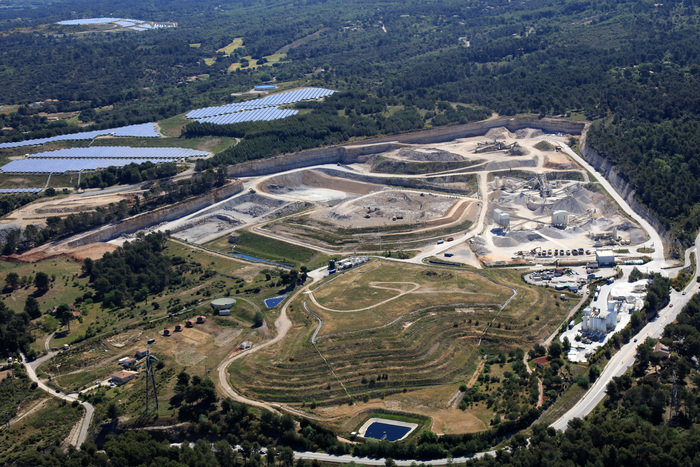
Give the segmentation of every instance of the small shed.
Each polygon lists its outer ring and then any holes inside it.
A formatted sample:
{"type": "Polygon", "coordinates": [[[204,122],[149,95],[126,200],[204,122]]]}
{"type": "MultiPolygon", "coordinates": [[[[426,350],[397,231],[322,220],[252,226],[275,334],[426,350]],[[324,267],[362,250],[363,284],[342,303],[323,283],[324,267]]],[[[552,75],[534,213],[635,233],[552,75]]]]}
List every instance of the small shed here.
{"type": "Polygon", "coordinates": [[[137,360],[134,358],[128,358],[120,362],[123,366],[123,367],[127,368],[132,366],[137,363],[137,360]]]}
{"type": "Polygon", "coordinates": [[[139,359],[147,356],[148,352],[147,348],[141,348],[143,349],[138,349],[135,354],[135,358],[139,359]]]}
{"type": "Polygon", "coordinates": [[[596,253],[596,260],[600,267],[608,267],[615,266],[615,259],[613,251],[609,250],[597,250],[596,253]]]}
{"type": "Polygon", "coordinates": [[[205,316],[199,315],[196,320],[197,324],[203,324],[205,322],[206,318],[205,316]]]}
{"type": "Polygon", "coordinates": [[[164,329],[163,334],[165,336],[170,336],[172,332],[172,329],[171,329],[167,328],[169,329],[164,329]]]}
{"type": "Polygon", "coordinates": [[[194,320],[190,319],[185,321],[187,322],[185,323],[186,327],[190,328],[194,326],[195,323],[194,320]]]}
{"type": "Polygon", "coordinates": [[[182,331],[184,327],[183,324],[176,324],[174,329],[176,333],[177,332],[181,332],[182,331]]]}

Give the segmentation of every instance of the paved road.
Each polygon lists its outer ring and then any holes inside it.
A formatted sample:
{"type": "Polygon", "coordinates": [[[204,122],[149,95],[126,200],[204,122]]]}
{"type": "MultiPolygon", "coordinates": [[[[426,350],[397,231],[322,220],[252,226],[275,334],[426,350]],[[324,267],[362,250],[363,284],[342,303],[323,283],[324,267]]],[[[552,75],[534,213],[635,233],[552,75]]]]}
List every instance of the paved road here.
{"type": "Polygon", "coordinates": [[[644,244],[647,246],[653,246],[654,252],[650,254],[652,261],[646,265],[652,270],[660,269],[669,265],[664,257],[664,249],[661,237],[655,229],[641,216],[634,211],[622,197],[600,173],[596,172],[594,168],[580,156],[573,151],[568,145],[555,141],[548,141],[553,145],[561,147],[563,151],[583,167],[591,173],[595,174],[599,182],[612,198],[616,201],[623,211],[641,225],[650,237],[649,241],[644,244]]]}
{"type": "MultiPolygon", "coordinates": [[[[281,341],[292,327],[292,323],[287,314],[287,310],[289,305],[297,296],[308,288],[310,284],[298,290],[291,296],[286,301],[280,312],[279,316],[275,322],[275,326],[277,330],[277,334],[273,339],[245,351],[234,354],[220,363],[217,370],[220,385],[226,395],[239,402],[265,409],[275,413],[279,413],[278,409],[288,410],[287,408],[276,404],[271,404],[247,398],[237,393],[231,386],[228,380],[227,369],[235,360],[249,355],[271,345],[281,341]]],[[[294,411],[290,409],[287,411],[294,411]]]]}
{"type": "Polygon", "coordinates": [[[36,374],[35,369],[47,360],[54,356],[56,352],[51,352],[38,359],[30,363],[22,353],[22,361],[30,379],[38,384],[38,387],[53,396],[71,403],[76,401],[85,408],[85,413],[80,422],[80,428],[78,434],[77,439],[71,440],[71,444],[78,448],[82,445],[87,438],[89,428],[94,415],[94,407],[88,402],[78,401],[78,393],[64,394],[63,392],[57,391],[49,387],[41,381],[39,379],[36,374]]]}

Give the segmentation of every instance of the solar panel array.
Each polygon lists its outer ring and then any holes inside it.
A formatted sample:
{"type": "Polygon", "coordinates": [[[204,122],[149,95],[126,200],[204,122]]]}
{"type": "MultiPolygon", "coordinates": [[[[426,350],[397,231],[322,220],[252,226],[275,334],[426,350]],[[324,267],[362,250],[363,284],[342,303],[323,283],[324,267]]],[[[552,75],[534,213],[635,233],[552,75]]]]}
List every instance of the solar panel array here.
{"type": "Polygon", "coordinates": [[[146,162],[158,163],[199,156],[207,156],[205,152],[182,148],[141,148],[119,147],[94,147],[92,148],[72,148],[46,152],[29,156],[25,159],[12,161],[0,168],[4,173],[61,173],[85,170],[95,170],[113,166],[121,167],[133,163],[140,164],[146,162]]]}
{"type": "Polygon", "coordinates": [[[153,123],[146,123],[110,129],[92,131],[61,135],[53,137],[28,140],[17,142],[0,143],[0,149],[34,145],[39,145],[55,141],[78,140],[86,140],[93,139],[97,137],[112,134],[118,137],[160,137],[153,123]]]}
{"type": "Polygon", "coordinates": [[[296,115],[299,111],[288,109],[279,109],[276,107],[256,110],[238,112],[233,114],[218,115],[216,116],[198,119],[199,122],[207,122],[217,124],[228,124],[255,121],[268,121],[285,118],[289,116],[296,115]]]}
{"type": "MultiPolygon", "coordinates": [[[[121,18],[117,18],[104,17],[100,18],[89,18],[85,19],[65,20],[56,23],[62,25],[91,25],[113,23],[122,20],[126,20],[128,19],[121,18]]],[[[138,21],[136,20],[128,20],[129,21],[138,21]]]]}
{"type": "Polygon", "coordinates": [[[12,189],[0,189],[0,194],[11,194],[32,193],[40,193],[42,190],[42,188],[16,188],[12,189]]]}
{"type": "Polygon", "coordinates": [[[122,27],[138,31],[142,31],[150,29],[154,29],[174,27],[174,25],[167,23],[150,23],[145,21],[130,19],[105,17],[103,18],[94,18],[70,20],[65,20],[56,23],[60,25],[94,25],[114,23],[115,24],[122,27]]]}
{"type": "Polygon", "coordinates": [[[240,103],[231,104],[220,106],[203,108],[190,111],[185,117],[192,119],[200,119],[239,112],[266,108],[303,101],[304,100],[315,99],[332,95],[335,91],[322,88],[304,88],[302,89],[270,95],[263,98],[240,103]]]}
{"type": "Polygon", "coordinates": [[[206,152],[183,148],[152,148],[130,147],[89,147],[87,148],[70,148],[44,152],[26,156],[27,158],[75,159],[109,158],[114,159],[124,158],[133,159],[143,158],[156,159],[168,159],[175,160],[185,158],[200,156],[207,156],[206,152]]]}

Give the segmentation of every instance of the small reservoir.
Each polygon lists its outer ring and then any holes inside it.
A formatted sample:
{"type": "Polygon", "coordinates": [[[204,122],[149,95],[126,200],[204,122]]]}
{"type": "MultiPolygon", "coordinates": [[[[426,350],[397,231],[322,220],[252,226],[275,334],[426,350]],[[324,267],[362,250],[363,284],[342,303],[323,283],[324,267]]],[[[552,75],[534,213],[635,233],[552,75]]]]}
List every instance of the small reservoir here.
{"type": "Polygon", "coordinates": [[[278,296],[270,298],[264,300],[265,305],[269,308],[273,308],[279,305],[287,296],[288,295],[280,295],[282,296],[278,296]]]}
{"type": "Polygon", "coordinates": [[[396,441],[405,439],[419,424],[384,419],[376,418],[371,418],[365,422],[359,430],[359,435],[365,438],[371,438],[381,440],[396,441]]]}

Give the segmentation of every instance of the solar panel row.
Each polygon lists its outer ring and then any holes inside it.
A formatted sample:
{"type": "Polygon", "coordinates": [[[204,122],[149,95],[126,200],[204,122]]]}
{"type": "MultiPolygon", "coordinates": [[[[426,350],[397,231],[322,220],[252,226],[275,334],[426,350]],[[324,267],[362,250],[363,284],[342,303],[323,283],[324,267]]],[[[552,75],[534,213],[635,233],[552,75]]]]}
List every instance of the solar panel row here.
{"type": "Polygon", "coordinates": [[[178,159],[200,156],[207,156],[206,152],[183,148],[141,148],[119,147],[95,147],[91,148],[72,148],[35,154],[23,160],[15,160],[0,168],[4,173],[60,173],[84,170],[94,170],[114,166],[120,167],[133,163],[140,164],[146,162],[159,163],[180,160],[178,159]]]}
{"type": "Polygon", "coordinates": [[[142,158],[153,159],[171,159],[175,160],[183,158],[202,156],[207,156],[206,152],[183,148],[144,148],[122,147],[90,147],[86,148],[70,148],[44,152],[26,156],[29,159],[98,159],[102,158],[113,159],[119,159],[123,158],[136,159],[142,158]]]}
{"type": "Polygon", "coordinates": [[[122,18],[117,18],[104,17],[100,18],[93,18],[70,20],[65,20],[56,23],[62,25],[82,25],[103,24],[116,22],[121,20],[139,22],[138,20],[133,20],[122,18]]]}
{"type": "Polygon", "coordinates": [[[144,23],[143,21],[131,20],[121,20],[123,21],[118,21],[114,23],[116,24],[123,27],[129,27],[136,26],[136,25],[144,23]]]}
{"type": "Polygon", "coordinates": [[[17,188],[13,189],[0,189],[0,194],[9,194],[30,193],[38,193],[42,191],[42,188],[17,188]]]}
{"type": "Polygon", "coordinates": [[[131,163],[141,164],[148,161],[155,163],[165,162],[163,159],[153,158],[125,159],[45,159],[33,158],[13,161],[0,168],[5,173],[56,173],[75,172],[83,170],[95,170],[109,167],[111,166],[122,167],[131,163]]]}
{"type": "Polygon", "coordinates": [[[296,115],[299,111],[290,109],[267,108],[257,110],[245,111],[232,114],[228,114],[198,119],[199,122],[205,122],[217,124],[228,124],[244,122],[259,121],[270,121],[285,118],[292,115],[296,115]]]}
{"type": "Polygon", "coordinates": [[[289,104],[305,100],[326,97],[336,92],[334,91],[322,88],[305,88],[301,89],[272,95],[246,102],[230,104],[221,106],[209,107],[190,111],[186,116],[188,118],[197,119],[249,110],[259,109],[269,107],[275,107],[280,105],[289,104]]]}
{"type": "Polygon", "coordinates": [[[0,143],[0,149],[18,147],[32,145],[39,145],[55,141],[78,140],[84,140],[93,139],[97,137],[112,134],[118,137],[160,137],[153,123],[145,123],[143,124],[131,125],[117,128],[61,135],[53,137],[28,140],[17,142],[0,143]]]}

